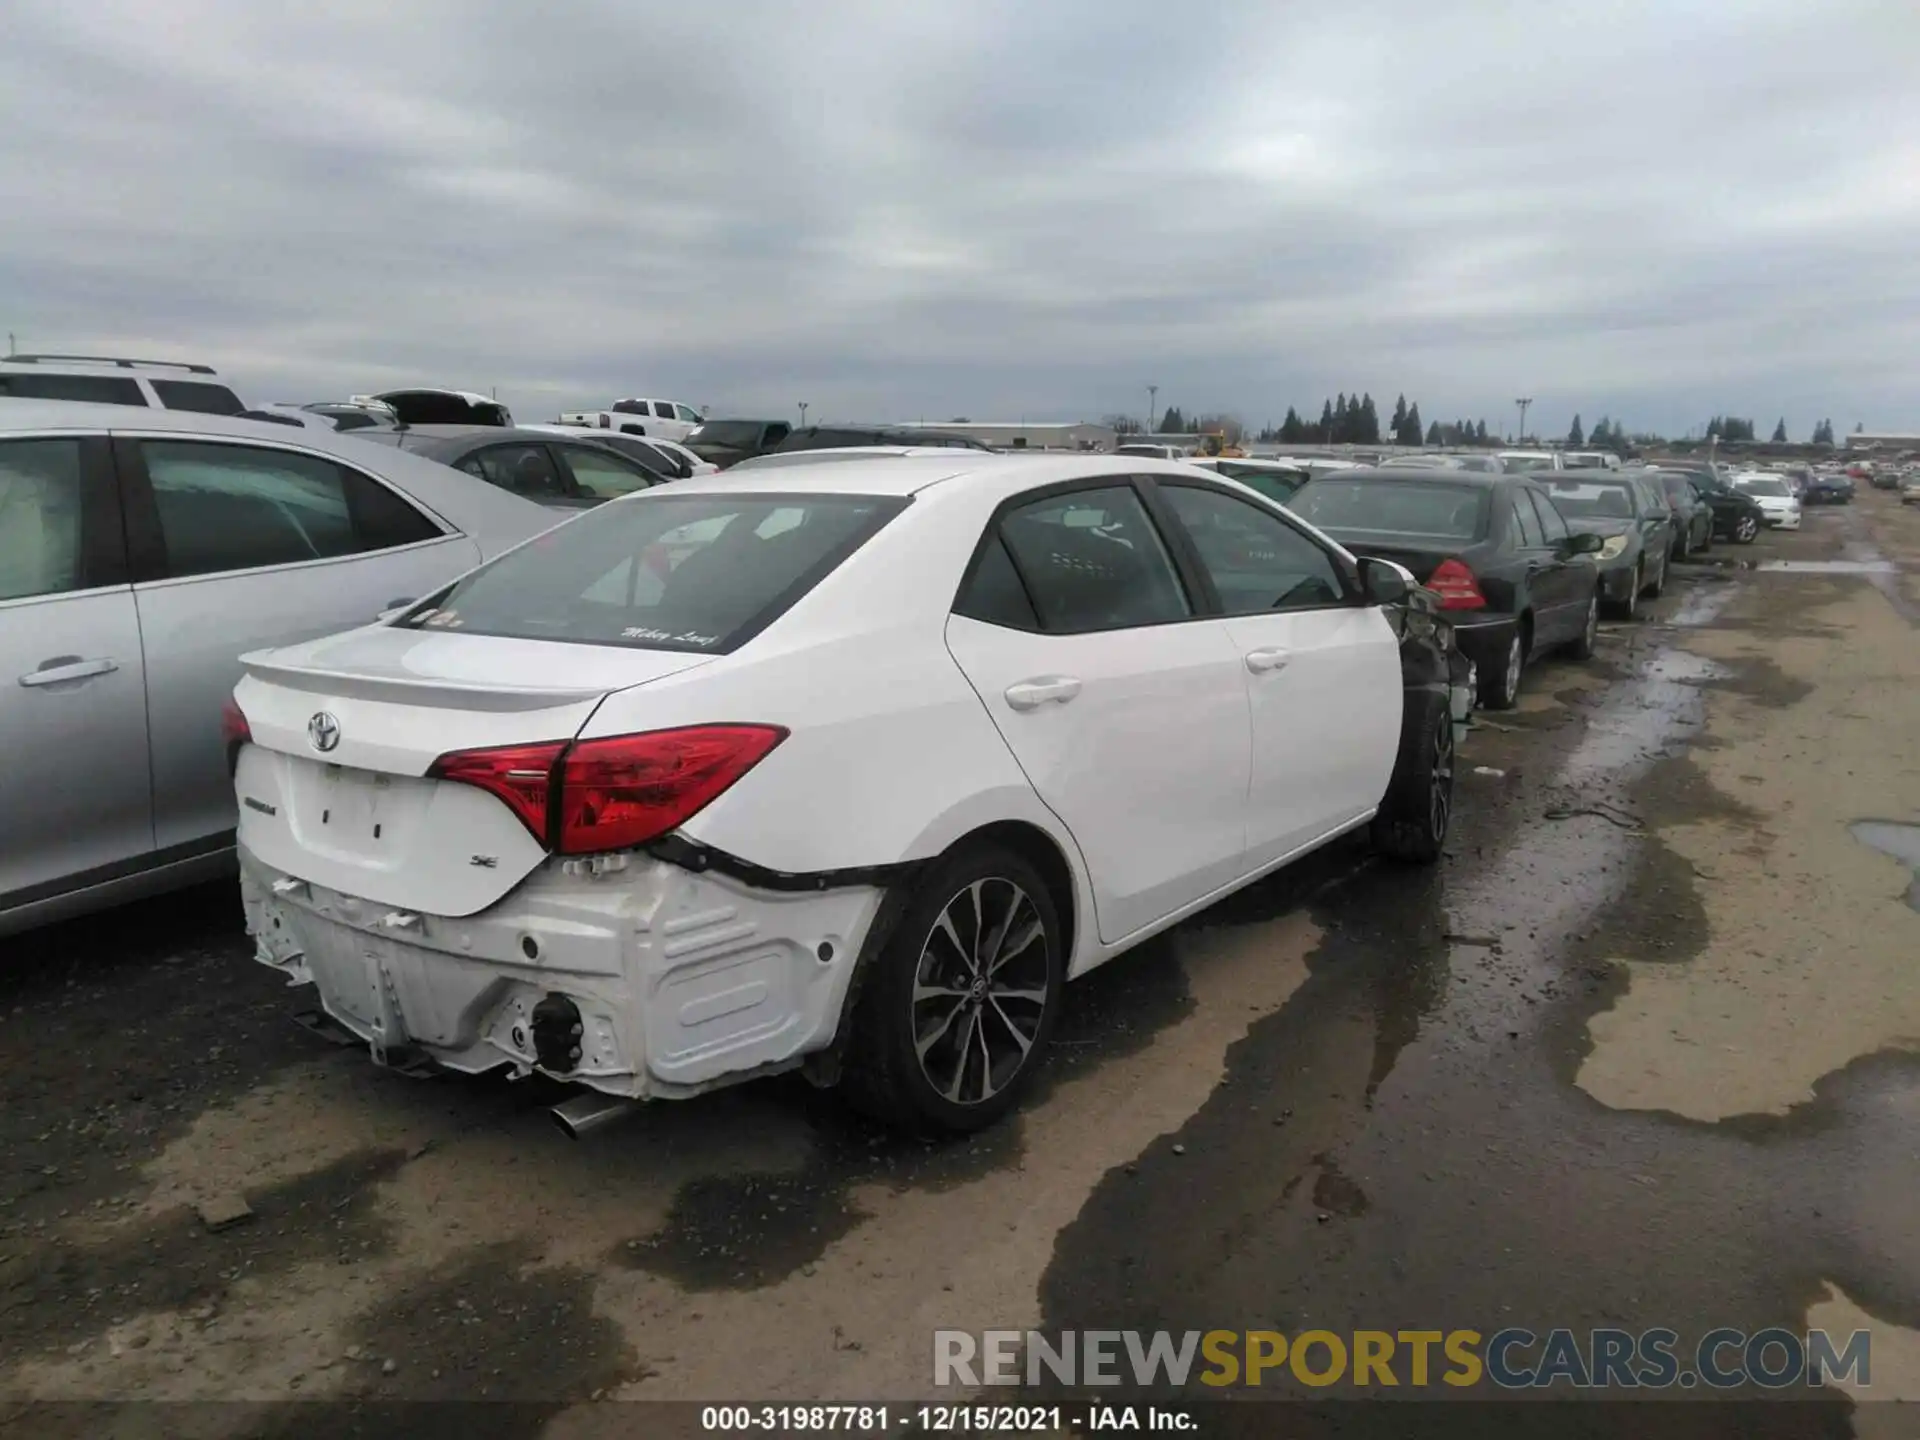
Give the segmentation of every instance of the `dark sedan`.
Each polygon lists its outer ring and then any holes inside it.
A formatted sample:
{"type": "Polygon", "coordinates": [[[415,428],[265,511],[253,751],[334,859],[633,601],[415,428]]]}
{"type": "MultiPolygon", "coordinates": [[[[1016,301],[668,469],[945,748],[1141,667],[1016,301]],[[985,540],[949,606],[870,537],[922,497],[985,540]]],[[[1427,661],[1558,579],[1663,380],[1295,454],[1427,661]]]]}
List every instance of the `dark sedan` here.
{"type": "Polygon", "coordinates": [[[817,425],[794,430],[772,448],[772,454],[825,449],[900,447],[940,447],[986,451],[992,447],[970,437],[935,430],[869,425],[817,425]]]}
{"type": "Polygon", "coordinates": [[[489,426],[421,425],[393,431],[355,432],[354,440],[391,445],[460,470],[541,504],[565,508],[584,508],[661,483],[666,477],[592,439],[573,439],[546,432],[489,426]]]}
{"type": "Polygon", "coordinates": [[[792,433],[793,427],[786,421],[742,419],[719,419],[705,421],[691,430],[682,443],[704,460],[723,470],[744,459],[775,450],[792,433]]]}
{"type": "Polygon", "coordinates": [[[1664,504],[1664,493],[1652,490],[1630,472],[1596,471],[1536,472],[1569,523],[1604,538],[1596,558],[1603,600],[1622,618],[1636,619],[1640,597],[1662,595],[1675,542],[1676,513],[1664,504]]]}
{"type": "Polygon", "coordinates": [[[1526,663],[1558,646],[1566,646],[1577,659],[1590,658],[1596,642],[1599,602],[1597,556],[1605,544],[1601,535],[1574,528],[1554,504],[1548,489],[1533,476],[1394,470],[1352,470],[1316,478],[1293,495],[1287,507],[1355,553],[1400,563],[1438,599],[1460,648],[1478,667],[1483,703],[1493,709],[1511,708],[1517,700],[1526,663]]]}
{"type": "Polygon", "coordinates": [[[1704,465],[1684,467],[1665,465],[1656,473],[1675,474],[1685,479],[1711,509],[1713,537],[1751,545],[1767,524],[1764,510],[1753,500],[1725,481],[1715,468],[1704,465]]]}
{"type": "Polygon", "coordinates": [[[1855,491],[1853,479],[1843,474],[1826,473],[1815,475],[1808,485],[1803,500],[1806,505],[1821,504],[1848,504],[1853,500],[1855,491]]]}
{"type": "Polygon", "coordinates": [[[1684,560],[1694,553],[1709,550],[1714,532],[1714,514],[1711,506],[1688,476],[1663,470],[1641,471],[1646,480],[1661,487],[1674,514],[1673,558],[1684,560]]]}

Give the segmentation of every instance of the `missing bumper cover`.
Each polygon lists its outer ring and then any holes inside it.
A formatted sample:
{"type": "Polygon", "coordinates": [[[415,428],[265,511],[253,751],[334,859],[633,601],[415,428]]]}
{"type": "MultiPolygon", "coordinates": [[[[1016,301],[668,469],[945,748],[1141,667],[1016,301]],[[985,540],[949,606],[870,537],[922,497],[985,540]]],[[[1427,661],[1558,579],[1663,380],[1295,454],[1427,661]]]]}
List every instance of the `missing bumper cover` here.
{"type": "Polygon", "coordinates": [[[657,858],[698,874],[712,870],[759,889],[789,893],[808,892],[857,887],[887,888],[912,877],[922,862],[909,861],[890,865],[795,873],[773,870],[671,834],[645,848],[657,858]]]}

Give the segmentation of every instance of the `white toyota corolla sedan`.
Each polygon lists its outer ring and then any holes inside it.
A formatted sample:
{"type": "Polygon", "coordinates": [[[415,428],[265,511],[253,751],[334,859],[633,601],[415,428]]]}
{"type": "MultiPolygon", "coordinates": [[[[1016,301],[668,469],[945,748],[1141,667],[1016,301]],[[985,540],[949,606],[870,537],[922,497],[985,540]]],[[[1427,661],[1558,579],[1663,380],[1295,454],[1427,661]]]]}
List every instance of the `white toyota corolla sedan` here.
{"type": "Polygon", "coordinates": [[[1454,739],[1444,630],[1398,566],[1354,558],[1253,491],[1183,465],[1119,456],[1006,457],[957,453],[711,477],[614,501],[475,570],[399,617],[312,643],[247,656],[227,717],[248,920],[262,961],[317,989],[327,1015],[386,1065],[551,1075],[598,1091],[560,1114],[576,1133],[623,1101],[682,1096],[794,1067],[912,1128],[973,1129],[1002,1113],[1041,1061],[1068,981],[1330,839],[1372,823],[1376,844],[1406,860],[1436,857],[1451,814],[1454,739]]]}

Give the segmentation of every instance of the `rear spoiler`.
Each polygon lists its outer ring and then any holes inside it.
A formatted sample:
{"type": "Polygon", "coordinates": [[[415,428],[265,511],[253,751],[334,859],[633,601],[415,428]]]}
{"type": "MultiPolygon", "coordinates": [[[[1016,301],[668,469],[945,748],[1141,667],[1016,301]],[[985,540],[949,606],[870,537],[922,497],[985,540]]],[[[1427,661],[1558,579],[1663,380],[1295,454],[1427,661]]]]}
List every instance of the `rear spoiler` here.
{"type": "Polygon", "coordinates": [[[401,675],[310,668],[274,660],[271,652],[257,652],[239,657],[245,675],[292,690],[378,701],[413,703],[437,703],[464,710],[497,713],[532,711],[598,699],[611,692],[605,687],[574,688],[522,687],[504,683],[443,680],[428,681],[401,675]]]}

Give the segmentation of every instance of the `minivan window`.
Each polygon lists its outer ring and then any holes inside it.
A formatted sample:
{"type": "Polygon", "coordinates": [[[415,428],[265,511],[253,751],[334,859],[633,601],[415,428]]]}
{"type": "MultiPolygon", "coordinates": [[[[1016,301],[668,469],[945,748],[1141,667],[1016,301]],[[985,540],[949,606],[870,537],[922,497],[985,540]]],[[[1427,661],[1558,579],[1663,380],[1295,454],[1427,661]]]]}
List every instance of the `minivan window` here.
{"type": "Polygon", "coordinates": [[[565,525],[471,573],[400,623],[410,628],[451,629],[465,633],[649,649],[726,653],[762,629],[844,561],[909,502],[901,497],[830,494],[779,497],[659,493],[605,507],[588,520],[565,525]]]}
{"type": "Polygon", "coordinates": [[[146,398],[135,379],[124,377],[0,372],[0,397],[147,406],[146,398]]]}
{"type": "Polygon", "coordinates": [[[233,391],[224,386],[204,382],[157,379],[149,381],[164,407],[175,410],[229,416],[243,414],[245,407],[233,391]]]}

